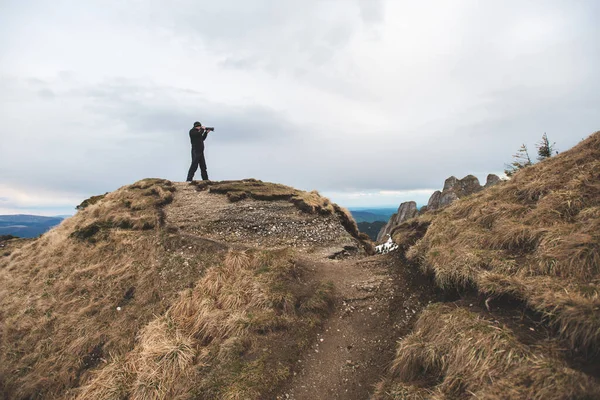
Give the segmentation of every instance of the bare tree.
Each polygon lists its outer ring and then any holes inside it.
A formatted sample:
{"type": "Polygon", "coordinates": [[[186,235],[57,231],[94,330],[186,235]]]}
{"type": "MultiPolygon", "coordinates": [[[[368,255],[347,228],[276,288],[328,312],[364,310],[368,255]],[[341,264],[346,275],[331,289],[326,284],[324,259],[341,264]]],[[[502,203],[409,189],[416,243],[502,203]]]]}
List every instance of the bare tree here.
{"type": "Polygon", "coordinates": [[[527,147],[524,143],[522,145],[515,155],[513,155],[513,161],[509,164],[505,164],[505,174],[510,177],[517,171],[525,167],[529,166],[533,164],[529,155],[527,147]]]}

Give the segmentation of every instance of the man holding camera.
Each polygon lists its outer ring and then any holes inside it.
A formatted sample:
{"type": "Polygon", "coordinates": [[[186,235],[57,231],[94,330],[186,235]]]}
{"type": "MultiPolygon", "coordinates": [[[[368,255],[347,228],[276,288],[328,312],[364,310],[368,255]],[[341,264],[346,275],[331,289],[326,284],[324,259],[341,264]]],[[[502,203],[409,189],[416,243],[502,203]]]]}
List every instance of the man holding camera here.
{"type": "Polygon", "coordinates": [[[187,178],[187,182],[192,182],[194,175],[200,165],[202,180],[208,180],[208,177],[206,163],[204,155],[204,142],[207,137],[209,131],[214,131],[214,128],[210,127],[204,127],[200,122],[196,121],[193,125],[193,127],[189,132],[192,148],[192,161],[187,178]]]}

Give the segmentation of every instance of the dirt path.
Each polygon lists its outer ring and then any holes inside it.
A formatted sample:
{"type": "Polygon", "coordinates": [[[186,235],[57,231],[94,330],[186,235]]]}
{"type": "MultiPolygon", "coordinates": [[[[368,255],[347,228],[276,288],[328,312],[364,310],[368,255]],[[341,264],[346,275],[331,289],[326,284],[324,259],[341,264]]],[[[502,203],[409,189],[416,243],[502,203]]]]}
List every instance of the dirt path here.
{"type": "Polygon", "coordinates": [[[390,277],[378,263],[369,263],[362,261],[332,261],[316,264],[314,269],[315,277],[323,281],[332,281],[339,297],[336,311],[330,318],[303,360],[300,360],[297,374],[290,384],[278,398],[283,399],[366,399],[372,391],[374,385],[385,372],[392,358],[396,338],[388,313],[388,302],[393,293],[390,277]]]}
{"type": "Polygon", "coordinates": [[[409,269],[393,254],[369,257],[359,256],[338,260],[328,258],[346,245],[352,244],[352,239],[334,217],[313,216],[301,213],[290,204],[279,202],[275,203],[248,199],[233,206],[225,196],[196,191],[191,185],[177,184],[177,193],[174,203],[167,208],[167,221],[181,231],[220,242],[247,244],[263,248],[289,246],[296,248],[310,261],[311,280],[333,283],[336,295],[335,309],[305,355],[297,362],[293,378],[278,392],[277,399],[309,400],[328,399],[362,400],[370,398],[375,386],[385,376],[394,357],[396,344],[400,337],[408,332],[415,317],[431,297],[430,292],[416,282],[409,269]]]}
{"type": "Polygon", "coordinates": [[[394,357],[397,340],[408,332],[420,310],[434,298],[426,282],[422,281],[395,257],[391,255],[351,260],[324,262],[316,265],[314,272],[318,279],[333,282],[338,296],[338,303],[335,311],[304,358],[298,362],[298,370],[290,383],[277,398],[298,400],[331,399],[363,400],[370,398],[376,384],[385,376],[394,357]]]}

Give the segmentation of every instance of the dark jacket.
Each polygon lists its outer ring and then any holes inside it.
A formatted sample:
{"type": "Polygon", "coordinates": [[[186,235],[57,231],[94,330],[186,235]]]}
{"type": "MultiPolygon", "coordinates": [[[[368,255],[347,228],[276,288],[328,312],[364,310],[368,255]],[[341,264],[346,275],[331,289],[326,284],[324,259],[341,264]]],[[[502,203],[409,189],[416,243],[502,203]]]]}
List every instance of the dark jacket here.
{"type": "Polygon", "coordinates": [[[203,149],[204,147],[204,141],[207,137],[208,133],[208,131],[203,129],[197,130],[196,128],[192,128],[189,132],[190,140],[191,140],[192,148],[199,149],[203,149]]]}

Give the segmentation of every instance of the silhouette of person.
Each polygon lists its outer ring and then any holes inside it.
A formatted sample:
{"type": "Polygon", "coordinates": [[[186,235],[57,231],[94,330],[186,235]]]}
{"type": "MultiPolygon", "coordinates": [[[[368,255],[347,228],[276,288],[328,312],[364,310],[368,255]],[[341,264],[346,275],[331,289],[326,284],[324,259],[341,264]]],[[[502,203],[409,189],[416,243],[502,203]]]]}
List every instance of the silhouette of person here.
{"type": "Polygon", "coordinates": [[[188,173],[186,182],[191,182],[199,166],[200,167],[202,180],[208,180],[207,168],[204,153],[204,142],[206,139],[211,128],[204,127],[200,122],[196,121],[193,125],[193,127],[189,132],[192,148],[191,154],[192,156],[192,161],[188,173]]]}

